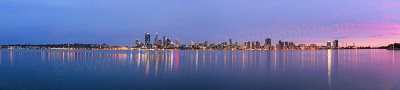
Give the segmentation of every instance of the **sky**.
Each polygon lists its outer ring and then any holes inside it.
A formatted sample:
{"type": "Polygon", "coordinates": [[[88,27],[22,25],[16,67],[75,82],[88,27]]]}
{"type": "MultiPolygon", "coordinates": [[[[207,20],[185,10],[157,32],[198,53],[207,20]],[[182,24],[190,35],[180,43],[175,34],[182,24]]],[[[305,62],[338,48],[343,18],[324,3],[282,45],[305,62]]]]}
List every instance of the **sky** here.
{"type": "Polygon", "coordinates": [[[159,38],[164,34],[171,39],[179,38],[181,43],[188,44],[192,41],[197,42],[203,42],[205,41],[217,43],[227,41],[230,37],[233,41],[242,43],[245,41],[260,41],[263,43],[265,38],[271,38],[273,43],[276,44],[278,40],[295,42],[297,44],[314,44],[323,45],[328,41],[339,39],[339,45],[351,44],[355,43],[358,46],[383,46],[391,43],[400,42],[400,0],[0,0],[0,45],[13,44],[49,44],[72,43],[90,43],[97,44],[106,43],[110,45],[133,46],[137,38],[144,42],[144,36],[145,32],[150,32],[152,36],[152,43],[156,32],[160,33],[159,38]]]}

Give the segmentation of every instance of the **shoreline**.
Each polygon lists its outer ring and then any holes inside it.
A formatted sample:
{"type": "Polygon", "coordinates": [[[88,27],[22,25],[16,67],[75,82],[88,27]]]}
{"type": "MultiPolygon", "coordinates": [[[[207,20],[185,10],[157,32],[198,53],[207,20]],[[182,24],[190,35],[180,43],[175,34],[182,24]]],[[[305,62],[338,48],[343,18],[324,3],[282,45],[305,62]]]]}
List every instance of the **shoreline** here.
{"type": "MultiPolygon", "coordinates": [[[[17,50],[111,50],[109,51],[114,50],[119,50],[124,51],[128,50],[141,51],[141,50],[146,51],[159,51],[174,50],[178,50],[195,51],[199,51],[197,50],[206,51],[237,51],[235,50],[242,51],[251,51],[260,50],[265,51],[280,50],[282,49],[271,49],[273,50],[269,49],[244,49],[246,50],[239,49],[230,50],[232,49],[221,50],[217,50],[203,49],[14,49],[17,50]]],[[[290,51],[295,50],[349,50],[348,49],[343,49],[345,48],[341,49],[286,49],[290,51]]],[[[352,48],[355,49],[383,49],[381,48],[352,48]]],[[[400,49],[384,49],[387,50],[400,50],[400,49]]],[[[14,50],[12,49],[0,49],[1,50],[14,50]]]]}
{"type": "Polygon", "coordinates": [[[387,48],[387,50],[400,50],[400,48],[387,48]]]}

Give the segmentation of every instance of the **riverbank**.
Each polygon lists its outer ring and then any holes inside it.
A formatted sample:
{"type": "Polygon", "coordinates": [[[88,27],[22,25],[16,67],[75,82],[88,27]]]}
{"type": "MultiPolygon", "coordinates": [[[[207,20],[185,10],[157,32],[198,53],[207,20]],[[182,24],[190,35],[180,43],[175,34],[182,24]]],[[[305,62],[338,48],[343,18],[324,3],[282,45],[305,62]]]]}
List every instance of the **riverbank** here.
{"type": "MultiPolygon", "coordinates": [[[[36,50],[140,50],[157,51],[174,50],[203,50],[207,51],[208,50],[208,51],[217,50],[215,51],[221,50],[219,49],[80,49],[66,48],[54,48],[44,49],[40,49],[24,48],[18,48],[16,49],[21,49],[21,50],[25,49],[36,50]]],[[[222,50],[231,50],[229,51],[238,50],[246,50],[250,51],[257,50],[329,50],[327,49],[221,49],[222,50]]],[[[353,49],[383,49],[381,48],[336,48],[336,50],[353,49]]],[[[400,50],[400,48],[395,48],[397,49],[385,49],[388,50],[400,50]]],[[[0,49],[1,50],[5,50],[7,49],[2,48],[4,49],[0,49]]],[[[13,49],[9,49],[7,50],[12,50],[13,49]]],[[[333,49],[335,48],[330,48],[333,49]]]]}

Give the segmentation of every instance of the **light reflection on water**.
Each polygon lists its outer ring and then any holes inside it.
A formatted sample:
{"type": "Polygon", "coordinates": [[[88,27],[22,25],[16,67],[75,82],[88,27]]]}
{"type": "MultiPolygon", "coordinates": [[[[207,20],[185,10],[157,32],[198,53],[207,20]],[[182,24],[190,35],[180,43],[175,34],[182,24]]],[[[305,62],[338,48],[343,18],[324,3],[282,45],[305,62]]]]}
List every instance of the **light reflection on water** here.
{"type": "Polygon", "coordinates": [[[382,50],[369,49],[361,50],[352,49],[354,50],[289,50],[285,51],[277,50],[266,51],[262,50],[240,51],[212,51],[208,50],[202,51],[171,50],[163,51],[123,51],[95,50],[0,50],[0,88],[17,89],[49,89],[68,89],[72,88],[77,89],[110,88],[131,89],[289,89],[301,89],[305,90],[312,89],[332,89],[336,90],[353,89],[399,89],[400,79],[396,76],[400,75],[398,64],[400,64],[396,59],[400,55],[400,51],[382,50]],[[80,86],[85,83],[86,86],[80,86]],[[200,87],[195,85],[204,85],[200,87]]]}

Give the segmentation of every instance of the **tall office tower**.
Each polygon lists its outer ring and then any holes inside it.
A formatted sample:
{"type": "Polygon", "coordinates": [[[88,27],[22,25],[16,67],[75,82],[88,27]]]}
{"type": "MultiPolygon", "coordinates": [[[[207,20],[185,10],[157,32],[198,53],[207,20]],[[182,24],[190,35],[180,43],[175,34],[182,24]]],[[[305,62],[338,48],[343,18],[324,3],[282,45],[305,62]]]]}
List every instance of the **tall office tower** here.
{"type": "Polygon", "coordinates": [[[167,46],[169,47],[171,43],[171,42],[170,38],[167,38],[166,43],[167,46]]]}
{"type": "Polygon", "coordinates": [[[326,48],[327,46],[327,48],[331,48],[332,44],[331,46],[331,41],[328,41],[327,44],[326,48]]]}
{"type": "Polygon", "coordinates": [[[154,43],[156,45],[158,45],[158,33],[156,31],[154,43]]]}
{"type": "Polygon", "coordinates": [[[233,41],[232,43],[232,39],[229,39],[229,47],[232,47],[233,41]]]}
{"type": "Polygon", "coordinates": [[[333,42],[333,46],[334,48],[338,48],[339,46],[338,40],[334,40],[333,42]]]}
{"type": "Polygon", "coordinates": [[[150,33],[146,32],[145,35],[145,44],[147,48],[151,48],[150,39],[150,33]]]}
{"type": "Polygon", "coordinates": [[[180,46],[179,42],[179,38],[176,38],[175,40],[176,46],[174,47],[179,47],[180,46]]]}
{"type": "Polygon", "coordinates": [[[246,41],[248,42],[245,42],[245,44],[247,48],[251,48],[250,41],[246,41]]]}
{"type": "Polygon", "coordinates": [[[163,41],[162,46],[165,46],[163,47],[167,46],[167,39],[165,33],[163,36],[163,41]]]}
{"type": "MultiPolygon", "coordinates": [[[[282,49],[284,45],[284,42],[281,41],[281,40],[279,40],[279,45],[280,47],[279,48],[282,49]]],[[[277,47],[278,48],[278,47],[277,47]]]]}
{"type": "Polygon", "coordinates": [[[208,41],[206,41],[202,44],[204,44],[204,47],[208,47],[208,41]]]}
{"type": "Polygon", "coordinates": [[[288,42],[286,40],[285,45],[285,46],[289,46],[288,42]]]}
{"type": "Polygon", "coordinates": [[[271,45],[271,40],[272,39],[269,38],[265,39],[265,45],[271,46],[272,44],[271,45]]]}
{"type": "Polygon", "coordinates": [[[234,47],[232,48],[237,48],[238,46],[238,42],[235,42],[234,47]]]}
{"type": "Polygon", "coordinates": [[[243,45],[244,45],[245,48],[247,48],[247,41],[245,41],[243,45]]]}
{"type": "Polygon", "coordinates": [[[261,46],[261,45],[259,41],[256,41],[256,47],[257,49],[262,47],[261,46]]]}
{"type": "Polygon", "coordinates": [[[140,39],[136,39],[136,47],[140,47],[141,42],[138,40],[140,39]]]}
{"type": "Polygon", "coordinates": [[[255,43],[256,42],[252,41],[251,46],[251,48],[255,48],[255,43]]]}

